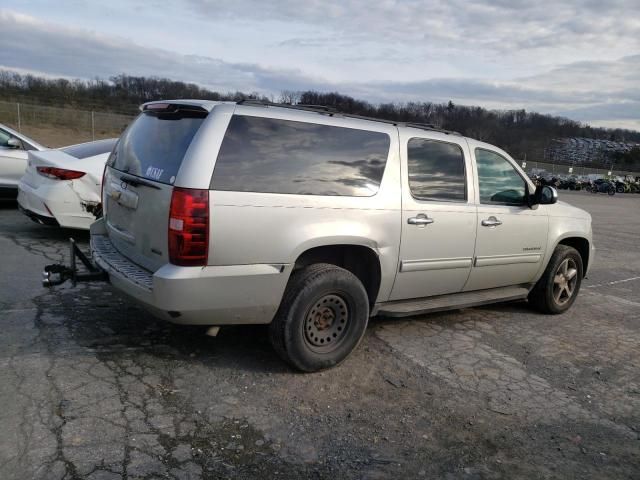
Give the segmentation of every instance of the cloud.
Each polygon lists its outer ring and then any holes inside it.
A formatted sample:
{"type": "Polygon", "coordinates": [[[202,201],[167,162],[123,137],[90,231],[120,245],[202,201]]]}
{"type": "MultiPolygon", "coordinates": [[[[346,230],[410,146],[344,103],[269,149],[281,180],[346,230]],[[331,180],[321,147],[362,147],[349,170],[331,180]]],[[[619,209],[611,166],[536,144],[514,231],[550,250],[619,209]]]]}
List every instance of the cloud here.
{"type": "MultiPolygon", "coordinates": [[[[530,1],[526,0],[436,0],[428,1],[384,0],[372,2],[367,0],[282,0],[267,2],[260,0],[184,0],[185,4],[199,14],[214,20],[239,18],[304,23],[356,42],[365,40],[383,43],[392,41],[407,42],[422,42],[426,48],[443,48],[447,51],[471,47],[475,51],[481,49],[494,55],[511,54],[521,55],[523,50],[576,50],[588,47],[590,54],[618,49],[619,54],[629,47],[638,46],[637,39],[640,35],[640,3],[635,1],[611,0],[604,2],[593,0],[571,0],[560,2],[553,0],[530,1]]],[[[292,39],[297,45],[316,46],[315,42],[306,43],[304,38],[292,39]]]]}
{"type": "Polygon", "coordinates": [[[29,16],[0,10],[0,29],[3,39],[0,54],[0,64],[9,68],[23,69],[54,75],[84,78],[107,78],[122,72],[135,75],[164,77],[201,84],[220,91],[233,90],[269,92],[297,88],[305,83],[317,87],[314,80],[295,70],[277,70],[257,65],[227,62],[222,60],[203,56],[181,54],[161,49],[144,47],[122,38],[108,37],[88,30],[66,27],[42,21],[29,16]]]}
{"type": "MultiPolygon", "coordinates": [[[[0,65],[7,68],[38,72],[48,75],[82,78],[107,77],[121,73],[163,77],[195,83],[220,91],[237,90],[277,95],[283,90],[303,90],[338,91],[375,102],[398,101],[432,101],[484,106],[490,108],[519,108],[563,115],[598,125],[610,126],[618,121],[627,126],[640,124],[640,54],[629,55],[616,59],[571,61],[529,74],[500,79],[477,75],[461,75],[456,77],[408,79],[384,67],[390,62],[381,63],[381,76],[356,76],[356,80],[337,81],[328,74],[324,76],[307,74],[303,68],[282,68],[266,64],[231,62],[220,58],[182,53],[140,45],[129,39],[104,35],[91,30],[64,26],[0,8],[0,30],[3,39],[0,54],[0,65]]],[[[533,24],[549,17],[535,2],[510,3],[505,0],[490,6],[476,2],[469,3],[469,11],[459,15],[474,17],[474,21],[466,24],[455,15],[451,18],[445,15],[450,4],[434,4],[428,9],[434,16],[426,20],[416,13],[416,2],[374,1],[367,10],[362,2],[351,0],[339,5],[312,0],[299,4],[282,0],[276,9],[247,0],[221,2],[217,12],[218,20],[237,18],[242,10],[247,17],[262,15],[267,19],[309,22],[320,19],[337,32],[337,37],[312,35],[287,42],[282,48],[316,48],[328,41],[345,49],[341,57],[347,63],[358,64],[358,58],[348,47],[347,43],[360,35],[365,43],[374,41],[374,32],[405,40],[435,34],[443,38],[451,36],[467,38],[471,33],[491,28],[489,19],[521,14],[520,8],[528,11],[533,24]],[[408,26],[411,15],[423,27],[408,26]],[[354,16],[360,7],[365,10],[361,16],[354,16]],[[379,18],[386,14],[385,23],[379,18]],[[432,30],[425,26],[434,23],[432,30]]],[[[561,26],[547,27],[545,31],[563,29],[579,34],[587,29],[585,17],[561,26]]],[[[392,57],[395,46],[386,45],[376,49],[372,47],[367,62],[381,61],[382,56],[392,57]]],[[[188,0],[193,9],[210,14],[210,4],[205,0],[188,0]]],[[[497,21],[493,28],[497,39],[511,28],[497,21]]],[[[480,41],[497,42],[486,32],[479,36],[480,41]]],[[[535,44],[541,36],[520,35],[518,42],[530,37],[535,44]]],[[[599,8],[595,2],[585,7],[595,12],[599,8]]]]}

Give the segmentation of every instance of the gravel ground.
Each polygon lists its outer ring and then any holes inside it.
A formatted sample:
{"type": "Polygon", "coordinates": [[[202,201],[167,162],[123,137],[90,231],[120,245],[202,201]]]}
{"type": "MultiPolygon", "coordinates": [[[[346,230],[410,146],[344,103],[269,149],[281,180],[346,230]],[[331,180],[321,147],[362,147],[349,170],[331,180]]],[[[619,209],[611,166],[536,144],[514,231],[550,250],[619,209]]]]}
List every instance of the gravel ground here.
{"type": "Polygon", "coordinates": [[[39,283],[43,265],[64,260],[70,234],[86,247],[87,235],[36,225],[19,213],[11,202],[0,207],[0,468],[1,479],[314,478],[640,478],[640,195],[596,195],[561,191],[561,198],[593,213],[597,259],[574,307],[563,316],[545,316],[534,313],[523,303],[476,308],[403,320],[373,319],[361,347],[340,367],[318,374],[294,374],[276,358],[267,341],[264,327],[225,328],[217,338],[206,337],[202,328],[174,326],[154,319],[104,283],[44,290],[39,283]]]}

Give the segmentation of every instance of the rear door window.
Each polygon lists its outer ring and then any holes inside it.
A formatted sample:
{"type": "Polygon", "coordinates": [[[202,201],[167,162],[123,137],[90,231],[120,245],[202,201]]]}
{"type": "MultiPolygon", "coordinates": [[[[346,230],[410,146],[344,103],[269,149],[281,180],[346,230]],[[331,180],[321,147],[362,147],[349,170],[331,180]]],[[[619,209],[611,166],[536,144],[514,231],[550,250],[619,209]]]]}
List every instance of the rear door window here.
{"type": "Polygon", "coordinates": [[[211,186],[215,190],[293,194],[351,196],[372,196],[378,191],[384,171],[390,147],[390,137],[386,133],[287,120],[235,115],[231,120],[223,141],[215,166],[211,186]]]}
{"type": "Polygon", "coordinates": [[[129,126],[120,139],[109,161],[110,166],[121,171],[167,184],[173,184],[186,152],[193,138],[207,114],[206,110],[178,109],[173,111],[164,113],[156,112],[144,112],[129,126]]]}
{"type": "Polygon", "coordinates": [[[408,175],[409,185],[412,196],[418,200],[435,201],[457,201],[461,202],[466,200],[465,164],[463,152],[459,145],[421,138],[411,138],[408,142],[408,175]]]}

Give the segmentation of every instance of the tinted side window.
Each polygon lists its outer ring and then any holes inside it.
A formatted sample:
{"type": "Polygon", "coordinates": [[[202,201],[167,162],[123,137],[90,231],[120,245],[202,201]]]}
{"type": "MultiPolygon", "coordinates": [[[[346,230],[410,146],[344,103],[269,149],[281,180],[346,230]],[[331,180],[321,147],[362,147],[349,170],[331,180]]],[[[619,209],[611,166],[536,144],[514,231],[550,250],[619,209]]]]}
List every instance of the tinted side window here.
{"type": "Polygon", "coordinates": [[[413,138],[408,141],[408,171],[409,185],[412,196],[420,200],[451,201],[466,201],[465,169],[463,152],[458,145],[437,141],[419,138],[413,138]]]}
{"type": "Polygon", "coordinates": [[[478,175],[480,198],[480,202],[486,204],[497,204],[520,205],[525,204],[525,182],[508,160],[496,153],[482,149],[476,149],[475,152],[478,175]]]}
{"type": "Polygon", "coordinates": [[[236,115],[232,117],[217,159],[210,188],[217,190],[293,194],[358,196],[371,196],[377,192],[383,175],[390,146],[390,137],[384,133],[285,120],[236,115]]]}

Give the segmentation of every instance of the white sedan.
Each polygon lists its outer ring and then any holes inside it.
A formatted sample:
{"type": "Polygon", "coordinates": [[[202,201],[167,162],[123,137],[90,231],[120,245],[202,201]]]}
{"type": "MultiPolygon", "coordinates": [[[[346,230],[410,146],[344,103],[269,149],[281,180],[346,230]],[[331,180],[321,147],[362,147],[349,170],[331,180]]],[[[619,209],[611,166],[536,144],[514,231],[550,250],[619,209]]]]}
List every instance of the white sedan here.
{"type": "Polygon", "coordinates": [[[100,208],[100,198],[102,177],[106,161],[115,144],[118,139],[108,139],[44,151],[30,151],[26,171],[19,184],[18,201],[19,208],[33,220],[40,224],[53,225],[69,228],[86,229],[93,223],[100,208]]]}
{"type": "Polygon", "coordinates": [[[42,151],[47,149],[31,139],[12,129],[0,123],[0,197],[15,197],[18,190],[18,184],[27,166],[28,151],[42,151]]]}

